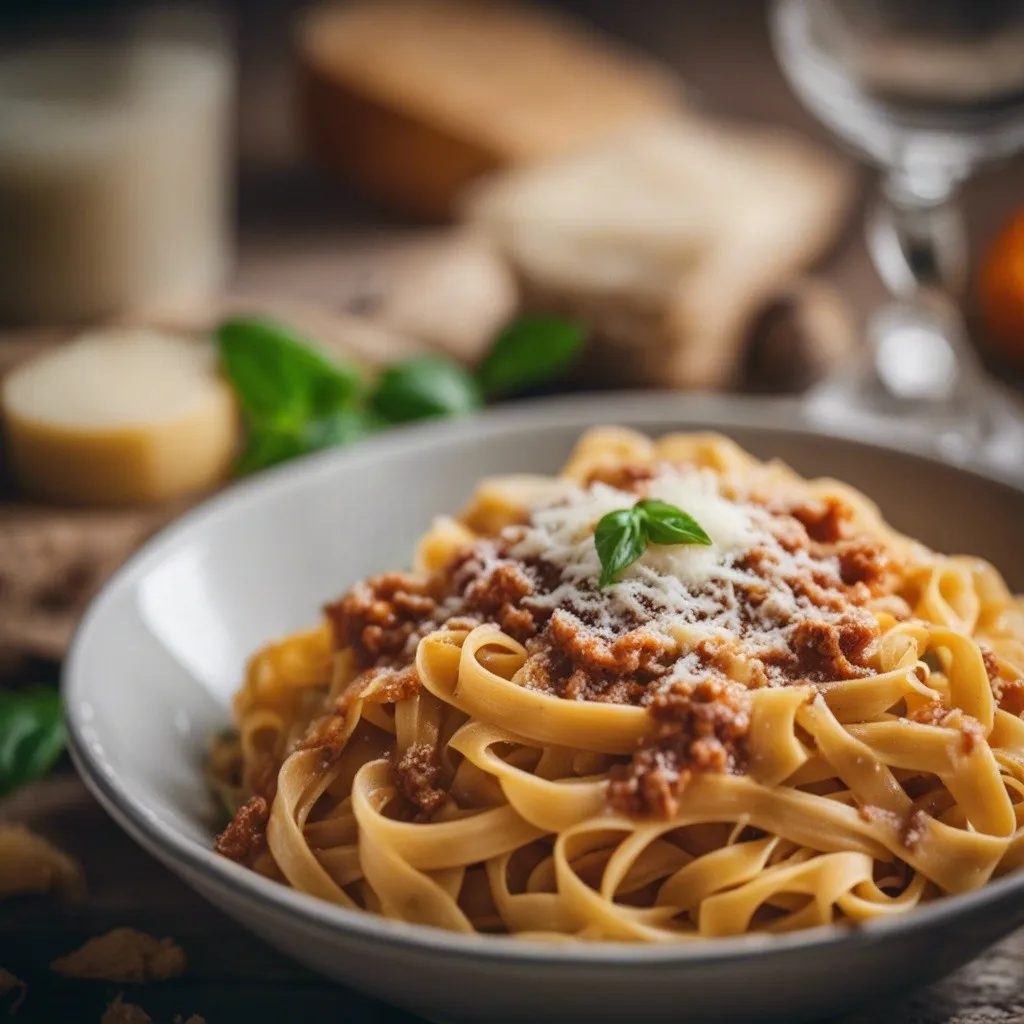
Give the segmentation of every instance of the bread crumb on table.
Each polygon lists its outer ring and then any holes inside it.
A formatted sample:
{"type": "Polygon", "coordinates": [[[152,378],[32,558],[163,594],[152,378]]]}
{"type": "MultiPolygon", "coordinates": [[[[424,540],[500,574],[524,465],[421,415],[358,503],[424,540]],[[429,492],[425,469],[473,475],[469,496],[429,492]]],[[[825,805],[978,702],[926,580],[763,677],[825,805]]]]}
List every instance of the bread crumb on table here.
{"type": "MultiPolygon", "coordinates": [[[[100,1024],[153,1024],[152,1019],[140,1006],[123,1001],[123,994],[119,993],[107,1007],[101,1019],[100,1024]]],[[[173,1024],[206,1024],[205,1020],[197,1015],[192,1015],[186,1020],[180,1015],[176,1015],[173,1024]]]]}
{"type": "Polygon", "coordinates": [[[6,996],[12,993],[17,993],[8,1008],[8,1015],[12,1016],[19,1010],[27,995],[27,984],[12,973],[0,967],[0,1001],[4,1000],[6,996]]]}
{"type": "Polygon", "coordinates": [[[152,1024],[152,1019],[141,1007],[123,1001],[123,996],[119,993],[107,1007],[101,1019],[100,1024],[152,1024]]]}
{"type": "Polygon", "coordinates": [[[22,825],[0,823],[0,900],[17,895],[57,892],[68,897],[80,897],[84,892],[84,875],[80,864],[61,849],[22,825]]]}
{"type": "Polygon", "coordinates": [[[187,966],[185,952],[169,938],[160,939],[130,928],[118,928],[88,941],[78,949],[65,956],[56,959],[50,964],[53,970],[67,977],[99,980],[120,983],[141,983],[166,980],[181,975],[187,966]]]}

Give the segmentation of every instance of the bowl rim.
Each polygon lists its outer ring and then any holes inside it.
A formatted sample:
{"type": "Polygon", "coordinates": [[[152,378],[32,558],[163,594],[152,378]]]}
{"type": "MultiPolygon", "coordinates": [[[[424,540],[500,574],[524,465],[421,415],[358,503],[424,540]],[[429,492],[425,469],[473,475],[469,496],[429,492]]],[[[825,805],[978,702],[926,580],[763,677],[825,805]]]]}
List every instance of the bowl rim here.
{"type": "Polygon", "coordinates": [[[628,422],[641,426],[678,418],[682,429],[761,429],[776,435],[792,434],[836,440],[926,463],[1008,489],[1024,499],[1024,481],[990,467],[954,465],[913,432],[890,428],[867,439],[811,421],[799,400],[667,392],[620,391],[523,401],[456,420],[393,429],[350,448],[330,450],[295,460],[234,484],[196,506],[150,538],[111,577],[92,600],[75,631],[61,674],[69,750],[81,778],[100,804],[131,837],[188,882],[197,874],[211,885],[325,934],[345,933],[379,946],[403,947],[408,953],[448,954],[494,964],[510,960],[537,968],[608,966],[642,968],[685,963],[727,963],[753,955],[769,956],[842,945],[870,944],[956,921],[1016,893],[1024,898],[1024,869],[991,881],[973,892],[945,896],[905,914],[855,924],[844,922],[782,934],[755,933],[727,938],[648,944],[622,942],[566,943],[518,939],[510,936],[453,933],[438,928],[395,921],[364,911],[347,909],[266,878],[215,853],[161,820],[123,784],[92,733],[86,708],[88,687],[83,650],[116,596],[130,590],[191,533],[221,518],[258,505],[262,495],[294,482],[354,469],[385,454],[431,448],[470,429],[481,442],[524,425],[536,429],[628,422]]]}

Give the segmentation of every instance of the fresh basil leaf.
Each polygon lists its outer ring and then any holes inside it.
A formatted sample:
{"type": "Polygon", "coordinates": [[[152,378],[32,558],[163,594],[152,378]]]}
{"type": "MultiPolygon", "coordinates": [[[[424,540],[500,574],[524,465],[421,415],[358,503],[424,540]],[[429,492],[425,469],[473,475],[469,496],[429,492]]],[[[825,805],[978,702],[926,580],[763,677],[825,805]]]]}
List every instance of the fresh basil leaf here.
{"type": "Polygon", "coordinates": [[[694,518],[684,511],[669,503],[654,499],[642,499],[635,507],[644,518],[648,539],[654,543],[664,545],[688,544],[711,545],[712,541],[706,532],[694,518]]]}
{"type": "Polygon", "coordinates": [[[223,368],[234,389],[247,424],[284,425],[296,429],[307,421],[331,416],[359,395],[362,385],[360,374],[353,366],[332,359],[318,351],[315,346],[285,327],[263,319],[237,318],[222,323],[216,334],[223,368]]]}
{"type": "Polygon", "coordinates": [[[371,406],[376,413],[389,423],[399,423],[429,418],[461,415],[478,409],[482,404],[480,389],[470,374],[456,362],[440,356],[424,355],[393,365],[382,372],[370,397],[371,406]]]}
{"type": "Polygon", "coordinates": [[[550,315],[524,315],[511,323],[500,333],[477,370],[477,378],[485,394],[490,398],[508,394],[545,383],[558,378],[567,370],[581,349],[584,338],[584,330],[575,324],[550,315]]]}
{"type": "Polygon", "coordinates": [[[233,473],[237,476],[245,476],[307,453],[300,436],[297,432],[269,427],[257,429],[250,428],[246,446],[233,464],[233,473]]]}
{"type": "Polygon", "coordinates": [[[614,582],[623,571],[643,554],[647,539],[643,518],[634,508],[617,510],[607,514],[599,521],[595,530],[595,544],[602,566],[602,570],[598,583],[599,588],[604,588],[614,582]]]}
{"type": "Polygon", "coordinates": [[[384,426],[377,417],[361,409],[344,409],[331,416],[305,422],[296,428],[285,425],[249,425],[247,446],[234,464],[234,474],[242,476],[309,453],[354,442],[367,436],[384,426]]]}
{"type": "Polygon", "coordinates": [[[614,582],[624,569],[640,558],[649,542],[668,545],[687,544],[711,545],[711,539],[693,517],[672,504],[654,499],[641,499],[632,508],[617,510],[606,515],[599,521],[595,530],[595,544],[602,566],[598,587],[603,588],[614,582]]]}
{"type": "Polygon", "coordinates": [[[337,446],[346,445],[365,438],[385,428],[388,424],[371,411],[360,408],[344,409],[331,416],[309,422],[302,433],[309,452],[337,446]]]}
{"type": "Polygon", "coordinates": [[[54,689],[40,688],[27,691],[0,691],[0,797],[44,776],[55,762],[64,748],[66,737],[59,692],[54,689]]]}

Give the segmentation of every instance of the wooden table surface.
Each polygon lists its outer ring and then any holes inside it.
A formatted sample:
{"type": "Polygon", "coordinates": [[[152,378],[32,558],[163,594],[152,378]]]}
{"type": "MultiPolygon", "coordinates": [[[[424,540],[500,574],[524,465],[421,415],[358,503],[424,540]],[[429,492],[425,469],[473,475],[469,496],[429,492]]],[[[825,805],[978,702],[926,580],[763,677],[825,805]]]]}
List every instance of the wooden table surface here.
{"type": "MultiPolygon", "coordinates": [[[[413,1022],[414,1018],[337,987],[293,965],[210,907],[129,841],[92,800],[66,764],[55,776],[0,802],[0,818],[23,821],[81,858],[88,880],[88,897],[76,907],[40,899],[15,900],[0,906],[0,965],[27,980],[30,993],[17,1021],[98,1022],[105,1005],[121,990],[161,1024],[198,1012],[211,1024],[230,1022],[343,1021],[353,1024],[413,1022]],[[189,954],[188,972],[179,980],[137,988],[58,979],[46,966],[88,938],[122,924],[176,939],[189,954]]],[[[285,72],[284,54],[259,40],[280,38],[285,13],[272,14],[268,5],[252,5],[255,40],[243,53],[242,150],[246,165],[240,196],[240,259],[236,290],[332,303],[408,241],[411,229],[362,203],[322,177],[291,162],[286,141],[286,108],[279,85],[285,72]]],[[[747,0],[719,0],[714,4],[628,4],[574,0],[568,4],[652,50],[681,69],[708,107],[728,114],[791,124],[824,141],[825,135],[794,102],[770,60],[760,4],[747,0]]],[[[842,1024],[1007,1024],[1024,1021],[1024,932],[994,948],[939,986],[843,1019],[842,1024]]],[[[990,238],[1009,210],[1024,203],[1021,163],[987,173],[968,188],[966,205],[974,246],[990,238]]],[[[863,313],[881,295],[854,222],[825,266],[863,313]]]]}

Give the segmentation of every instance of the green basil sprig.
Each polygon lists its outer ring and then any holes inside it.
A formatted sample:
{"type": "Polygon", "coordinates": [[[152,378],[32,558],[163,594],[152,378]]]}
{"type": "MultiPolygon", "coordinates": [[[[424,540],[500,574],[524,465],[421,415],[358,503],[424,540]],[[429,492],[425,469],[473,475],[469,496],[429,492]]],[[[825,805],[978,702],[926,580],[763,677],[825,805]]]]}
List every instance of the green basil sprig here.
{"type": "Polygon", "coordinates": [[[311,343],[282,325],[262,319],[238,318],[223,322],[216,333],[222,366],[236,394],[247,434],[247,445],[234,466],[237,474],[249,473],[301,455],[362,437],[373,430],[373,421],[357,404],[364,386],[357,368],[322,354],[311,343]]]}
{"type": "Polygon", "coordinates": [[[474,411],[482,406],[483,399],[479,386],[469,372],[459,364],[442,356],[424,355],[394,365],[384,370],[378,379],[370,397],[373,409],[388,423],[401,423],[430,418],[456,416],[474,411]]]}
{"type": "Polygon", "coordinates": [[[633,507],[609,512],[599,521],[595,530],[595,544],[602,566],[598,587],[603,588],[615,582],[626,568],[642,556],[649,542],[664,545],[692,544],[708,546],[712,544],[711,538],[692,516],[672,504],[654,499],[641,499],[633,507]]]}
{"type": "Polygon", "coordinates": [[[0,691],[0,797],[44,776],[56,761],[64,749],[66,738],[60,695],[55,689],[37,688],[25,691],[0,691]]]}
{"type": "Polygon", "coordinates": [[[378,428],[377,421],[369,414],[359,409],[342,409],[331,416],[298,424],[285,430],[270,425],[248,424],[248,444],[233,464],[235,473],[241,476],[299,456],[338,445],[350,443],[368,436],[378,428]]]}
{"type": "Polygon", "coordinates": [[[488,398],[496,398],[550,382],[563,375],[578,355],[584,340],[584,330],[578,325],[554,316],[539,314],[526,314],[509,324],[498,336],[477,370],[477,376],[481,387],[488,398]]]}
{"type": "Polygon", "coordinates": [[[257,318],[233,318],[220,325],[216,335],[222,367],[237,396],[246,429],[247,444],[234,466],[239,476],[327,447],[350,443],[387,426],[424,419],[462,415],[480,409],[485,399],[503,396],[545,383],[564,373],[583,345],[583,330],[554,317],[532,315],[517,319],[500,333],[474,375],[455,361],[439,355],[417,356],[386,368],[373,385],[368,387],[356,366],[327,356],[312,343],[279,323],[257,318]]]}

